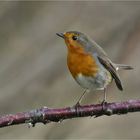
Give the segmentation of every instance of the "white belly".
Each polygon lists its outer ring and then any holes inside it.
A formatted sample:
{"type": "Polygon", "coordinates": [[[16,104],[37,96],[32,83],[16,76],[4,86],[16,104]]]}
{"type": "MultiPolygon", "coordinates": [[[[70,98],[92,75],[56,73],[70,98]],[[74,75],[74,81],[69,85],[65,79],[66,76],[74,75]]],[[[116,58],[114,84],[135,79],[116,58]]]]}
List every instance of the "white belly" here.
{"type": "Polygon", "coordinates": [[[110,73],[105,71],[102,71],[95,76],[96,77],[92,76],[88,76],[88,77],[83,75],[80,73],[76,78],[76,80],[81,86],[82,87],[86,89],[93,90],[103,90],[112,80],[110,73]]]}

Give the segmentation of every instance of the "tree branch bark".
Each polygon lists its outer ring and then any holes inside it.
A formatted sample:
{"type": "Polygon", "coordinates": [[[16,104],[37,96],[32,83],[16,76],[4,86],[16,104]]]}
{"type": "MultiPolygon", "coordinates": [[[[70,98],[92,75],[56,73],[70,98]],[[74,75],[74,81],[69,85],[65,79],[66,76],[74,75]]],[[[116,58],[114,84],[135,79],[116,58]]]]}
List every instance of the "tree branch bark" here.
{"type": "Polygon", "coordinates": [[[66,119],[68,119],[80,117],[84,117],[91,116],[98,117],[104,115],[110,116],[111,115],[118,114],[116,115],[125,114],[129,112],[135,112],[140,111],[140,100],[127,100],[129,101],[120,102],[108,103],[103,104],[105,105],[100,104],[84,105],[85,106],[70,107],[54,109],[43,107],[39,109],[35,109],[27,112],[21,112],[16,114],[12,114],[6,115],[0,117],[0,127],[4,127],[12,125],[20,124],[25,123],[32,124],[30,125],[35,126],[36,123],[41,123],[41,122],[45,124],[51,122],[60,122],[66,119]]]}

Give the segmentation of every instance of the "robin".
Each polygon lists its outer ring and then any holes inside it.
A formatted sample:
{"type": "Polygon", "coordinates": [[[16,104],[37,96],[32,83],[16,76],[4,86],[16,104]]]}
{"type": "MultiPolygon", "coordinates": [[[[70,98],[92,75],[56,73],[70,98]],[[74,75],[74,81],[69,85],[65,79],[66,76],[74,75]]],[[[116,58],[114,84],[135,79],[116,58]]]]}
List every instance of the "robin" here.
{"type": "Polygon", "coordinates": [[[73,77],[81,87],[83,87],[85,90],[82,95],[79,99],[76,105],[80,105],[80,102],[87,91],[96,90],[103,90],[104,92],[104,97],[103,102],[106,102],[106,89],[109,84],[114,80],[118,89],[122,91],[123,89],[121,81],[117,71],[121,69],[128,70],[134,69],[132,67],[127,65],[121,64],[116,64],[111,61],[104,50],[93,40],[89,38],[89,37],[82,33],[77,31],[67,31],[69,32],[61,33],[56,33],[58,36],[64,39],[68,49],[67,62],[68,67],[73,77]]]}

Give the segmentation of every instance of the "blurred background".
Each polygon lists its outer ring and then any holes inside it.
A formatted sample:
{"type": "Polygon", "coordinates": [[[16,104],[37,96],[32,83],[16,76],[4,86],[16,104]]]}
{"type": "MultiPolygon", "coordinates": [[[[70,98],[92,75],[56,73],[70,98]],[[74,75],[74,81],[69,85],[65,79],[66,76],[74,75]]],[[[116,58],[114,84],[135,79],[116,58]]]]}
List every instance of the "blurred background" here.
{"type": "MultiPolygon", "coordinates": [[[[135,69],[132,71],[120,71],[120,75],[124,86],[124,91],[120,92],[117,88],[114,83],[107,89],[107,98],[108,102],[123,101],[130,99],[139,99],[140,95],[139,91],[140,85],[140,66],[139,62],[140,56],[140,2],[119,2],[115,1],[105,2],[37,2],[18,2],[18,1],[0,2],[0,115],[6,114],[10,114],[23,111],[28,111],[35,108],[39,108],[45,106],[53,108],[73,106],[83,91],[83,90],[74,80],[70,74],[66,65],[67,49],[62,39],[56,36],[56,32],[63,32],[71,30],[81,31],[87,34],[102,46],[112,60],[117,63],[123,63],[132,65],[135,69]]],[[[67,120],[60,123],[51,123],[46,125],[38,124],[33,128],[28,129],[27,124],[13,126],[0,129],[0,138],[6,139],[7,138],[31,139],[35,138],[40,139],[57,139],[92,139],[115,139],[140,139],[140,113],[130,113],[130,114],[118,116],[103,116],[95,119],[90,117],[67,120]]],[[[99,103],[103,98],[102,92],[92,92],[87,94],[82,103],[83,104],[99,103]]]]}

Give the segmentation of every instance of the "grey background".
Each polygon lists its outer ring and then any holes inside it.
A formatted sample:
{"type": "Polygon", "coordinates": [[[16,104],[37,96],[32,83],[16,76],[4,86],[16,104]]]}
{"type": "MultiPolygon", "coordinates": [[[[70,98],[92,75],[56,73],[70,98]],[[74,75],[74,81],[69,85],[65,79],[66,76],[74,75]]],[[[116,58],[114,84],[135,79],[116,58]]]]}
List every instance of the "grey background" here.
{"type": "MultiPolygon", "coordinates": [[[[23,2],[10,2],[0,2],[0,115],[14,113],[22,111],[26,111],[44,106],[54,108],[70,106],[74,105],[83,91],[79,85],[74,80],[71,76],[67,68],[66,61],[67,49],[63,41],[54,34],[57,32],[63,32],[71,30],[75,30],[83,32],[87,34],[102,46],[114,62],[130,64],[135,68],[133,71],[121,71],[120,74],[124,87],[124,91],[121,93],[116,87],[114,83],[107,89],[108,102],[121,101],[132,99],[139,99],[140,77],[140,63],[139,65],[140,57],[140,2],[102,2],[23,2]]],[[[47,125],[37,124],[36,127],[28,129],[27,124],[9,127],[0,129],[0,138],[22,138],[27,139],[36,138],[41,139],[45,138],[74,139],[90,139],[103,139],[108,138],[125,139],[140,138],[140,113],[132,113],[120,116],[100,117],[95,119],[90,117],[67,120],[60,123],[52,123],[47,125]]],[[[82,104],[98,103],[103,99],[103,94],[100,92],[92,93],[87,94],[82,104]]]]}

